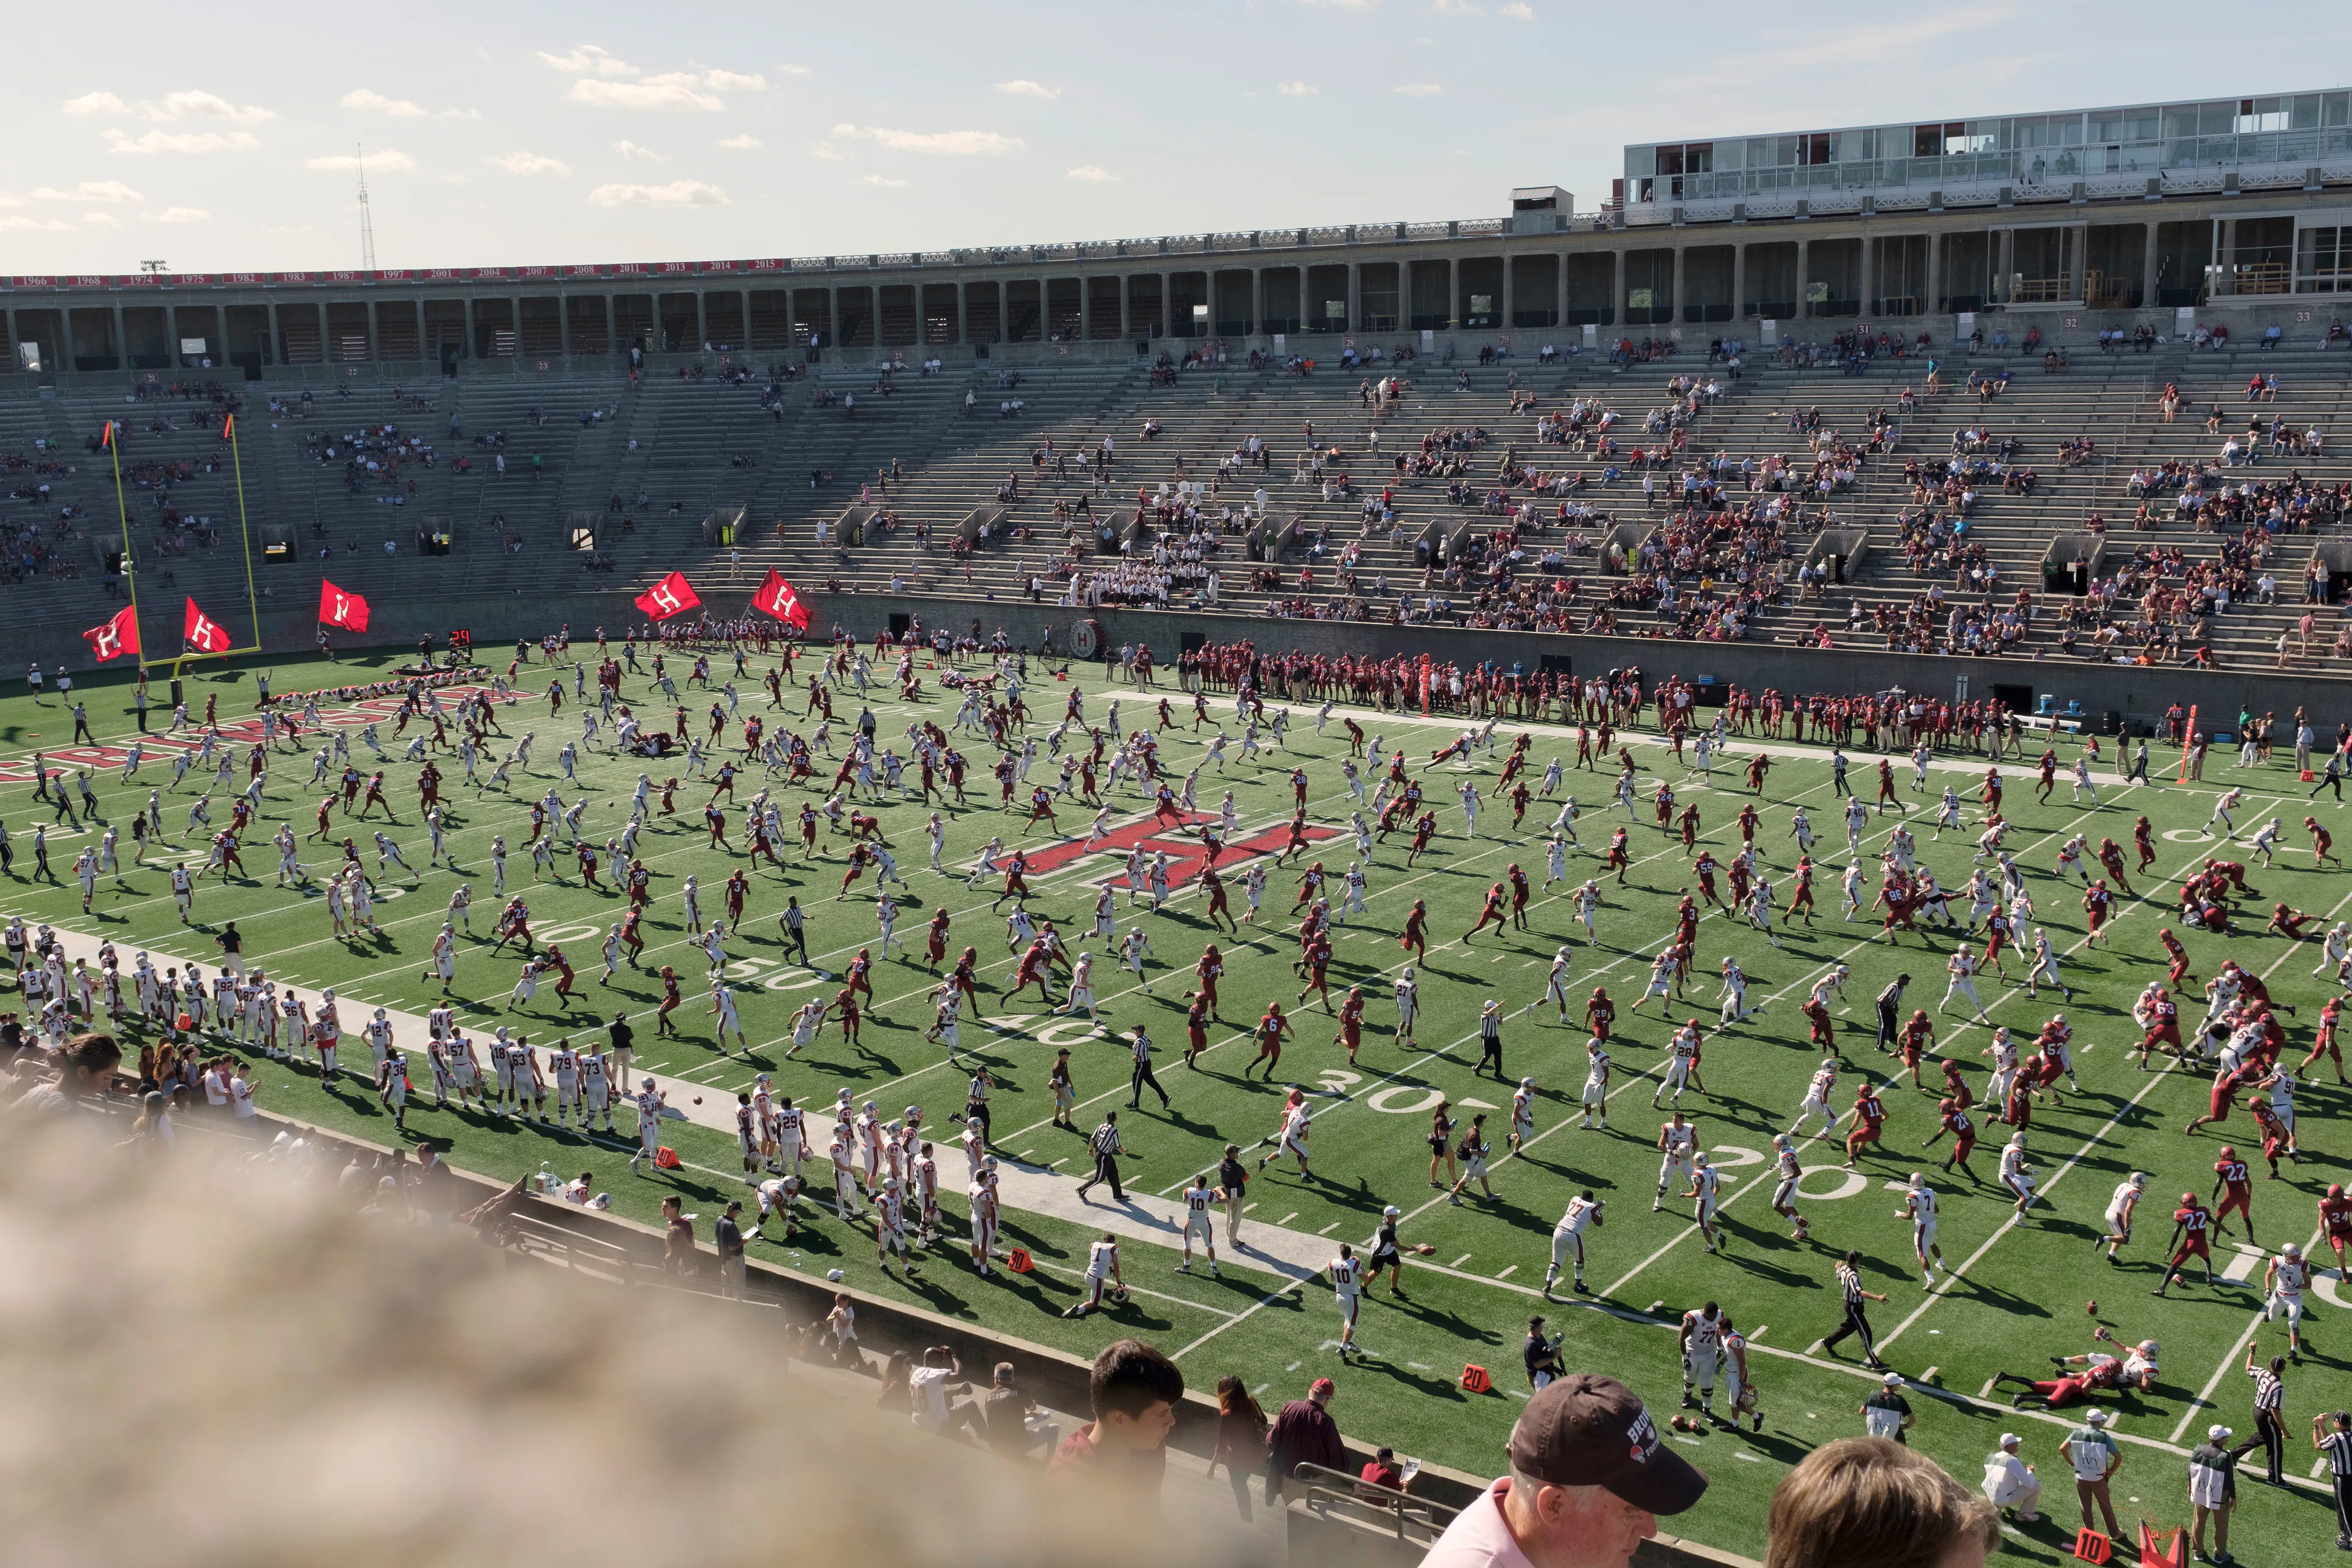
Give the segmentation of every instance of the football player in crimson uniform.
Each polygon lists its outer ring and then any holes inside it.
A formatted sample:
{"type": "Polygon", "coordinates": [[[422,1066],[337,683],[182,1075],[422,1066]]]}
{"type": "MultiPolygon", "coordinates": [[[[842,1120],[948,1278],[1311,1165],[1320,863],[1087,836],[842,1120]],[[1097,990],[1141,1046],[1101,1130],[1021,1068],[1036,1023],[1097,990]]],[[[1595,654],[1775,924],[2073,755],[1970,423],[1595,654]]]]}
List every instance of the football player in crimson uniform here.
{"type": "Polygon", "coordinates": [[[2164,1279],[2152,1294],[2164,1297],[2172,1280],[2181,1276],[2187,1260],[2193,1257],[2204,1261],[2208,1286],[2214,1283],[2210,1246],[2213,1217],[2193,1192],[2184,1192],[2181,1207],[2176,1211],[2173,1249],[2164,1279]]]}

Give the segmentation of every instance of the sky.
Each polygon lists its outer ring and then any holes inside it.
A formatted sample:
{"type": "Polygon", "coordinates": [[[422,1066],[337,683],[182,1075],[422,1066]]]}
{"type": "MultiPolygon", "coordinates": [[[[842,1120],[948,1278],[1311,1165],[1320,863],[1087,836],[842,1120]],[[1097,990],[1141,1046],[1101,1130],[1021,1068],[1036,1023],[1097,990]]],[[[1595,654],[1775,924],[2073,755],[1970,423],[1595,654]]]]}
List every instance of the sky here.
{"type": "Polygon", "coordinates": [[[2179,0],[2132,5],[2036,4],[1910,16],[1906,8],[1825,0],[1781,21],[1762,7],[1690,0],[1671,13],[1539,0],[1223,0],[1179,5],[920,3],[663,6],[404,4],[287,17],[135,0],[106,11],[107,47],[95,47],[88,14],[58,5],[12,21],[16,87],[0,104],[0,273],[263,270],[359,267],[357,180],[362,151],[379,268],[525,265],[848,254],[1502,215],[1514,184],[1559,184],[1588,211],[1606,199],[1625,143],[2342,87],[2352,72],[2299,74],[2352,45],[2352,10],[2300,16],[2292,51],[2259,28],[2223,28],[2179,0]]]}

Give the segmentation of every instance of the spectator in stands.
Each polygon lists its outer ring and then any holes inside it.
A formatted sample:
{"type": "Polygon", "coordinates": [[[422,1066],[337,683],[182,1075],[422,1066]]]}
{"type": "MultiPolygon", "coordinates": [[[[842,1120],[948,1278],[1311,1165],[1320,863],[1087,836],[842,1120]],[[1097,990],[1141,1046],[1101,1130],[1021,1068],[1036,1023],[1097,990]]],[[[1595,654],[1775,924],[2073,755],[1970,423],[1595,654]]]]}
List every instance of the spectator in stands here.
{"type": "Polygon", "coordinates": [[[1510,1472],[1462,1510],[1422,1562],[1426,1568],[1626,1568],[1642,1542],[1655,1536],[1657,1517],[1679,1514],[1697,1503],[1708,1480],[1664,1442],[1640,1397],[1613,1379],[1582,1373],[1554,1381],[1521,1409],[1507,1447],[1510,1472]]]}
{"type": "Polygon", "coordinates": [[[950,1346],[935,1346],[926,1349],[922,1365],[910,1371],[908,1380],[913,1425],[932,1434],[968,1431],[977,1437],[986,1438],[987,1431],[979,1406],[969,1401],[950,1404],[950,1394],[971,1390],[969,1383],[958,1381],[963,1375],[961,1362],[950,1346]]]}
{"type": "Polygon", "coordinates": [[[1065,1439],[1048,1466],[1049,1472],[1064,1476],[1083,1475],[1157,1502],[1165,1465],[1164,1445],[1184,1391],[1182,1372],[1158,1349],[1133,1339],[1114,1342],[1097,1357],[1089,1380],[1089,1400],[1094,1420],[1065,1439]]]}
{"type": "Polygon", "coordinates": [[[1286,1486],[1298,1464],[1307,1463],[1343,1473],[1347,1463],[1344,1443],[1328,1407],[1337,1390],[1329,1378],[1318,1378],[1311,1384],[1307,1398],[1286,1403],[1265,1439],[1269,1459],[1265,1479],[1265,1501],[1269,1507],[1281,1503],[1286,1486]]]}
{"type": "Polygon", "coordinates": [[[111,1036],[89,1032],[69,1039],[60,1060],[62,1070],[58,1079],[37,1083],[17,1103],[26,1109],[44,1115],[80,1111],[96,1114],[101,1109],[95,1102],[110,1092],[113,1075],[122,1058],[120,1046],[111,1036]]]}
{"type": "Polygon", "coordinates": [[[2000,1542],[1999,1511],[1988,1500],[1969,1491],[1932,1460],[1890,1440],[1850,1437],[1827,1444],[1802,1459],[1776,1488],[1769,1509],[1765,1568],[1981,1568],[2000,1542]]]}
{"type": "Polygon", "coordinates": [[[994,1364],[991,1389],[983,1404],[986,1441],[993,1449],[1015,1458],[1026,1458],[1031,1452],[1042,1447],[1050,1460],[1059,1442],[1061,1427],[1045,1417],[1045,1412],[1018,1389],[1015,1364],[1006,1362],[994,1364]]]}
{"type": "Polygon", "coordinates": [[[1366,1486],[1398,1492],[1407,1490],[1408,1479],[1402,1467],[1396,1462],[1392,1448],[1386,1445],[1377,1449],[1374,1457],[1362,1467],[1359,1480],[1366,1486]]]}
{"type": "Polygon", "coordinates": [[[1248,1476],[1262,1464],[1268,1422],[1241,1376],[1228,1374],[1220,1380],[1217,1388],[1220,1414],[1218,1438],[1211,1458],[1212,1474],[1219,1463],[1225,1467],[1241,1520],[1246,1524],[1254,1518],[1248,1489],[1248,1476]]]}

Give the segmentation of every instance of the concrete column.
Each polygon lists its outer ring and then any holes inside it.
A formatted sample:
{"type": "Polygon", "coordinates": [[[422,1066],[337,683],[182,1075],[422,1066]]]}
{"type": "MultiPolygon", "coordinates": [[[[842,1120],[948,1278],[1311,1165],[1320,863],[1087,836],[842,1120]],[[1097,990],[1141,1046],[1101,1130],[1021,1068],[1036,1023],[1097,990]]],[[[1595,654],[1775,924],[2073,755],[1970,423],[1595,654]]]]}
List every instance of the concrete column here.
{"type": "Polygon", "coordinates": [[[2088,304],[2088,223],[2071,225],[2069,234],[2073,256],[2072,291],[2069,298],[2088,304]]]}
{"type": "Polygon", "coordinates": [[[1263,334],[1267,331],[1265,307],[1264,268],[1254,267],[1250,269],[1251,289],[1251,318],[1249,325],[1251,332],[1263,334]]]}
{"type": "Polygon", "coordinates": [[[1463,316],[1461,302],[1458,258],[1449,256],[1447,262],[1449,284],[1444,321],[1447,329],[1459,331],[1463,316]]]}
{"type": "Polygon", "coordinates": [[[2150,219],[2144,224],[2145,237],[2142,262],[2141,306],[2146,309],[2156,309],[2158,282],[2158,221],[2150,219]]]}
{"type": "Polygon", "coordinates": [[[1793,309],[1795,319],[1806,319],[1810,313],[1809,292],[1809,241],[1801,238],[1796,241],[1796,270],[1793,309]]]}
{"type": "MultiPolygon", "coordinates": [[[[606,353],[617,363],[625,364],[625,348],[616,342],[616,322],[612,294],[606,293],[600,296],[604,325],[604,339],[606,353]]],[[[788,292],[786,305],[789,331],[790,298],[788,292]]]]}
{"type": "Polygon", "coordinates": [[[121,305],[117,304],[111,308],[114,351],[120,369],[127,370],[131,369],[124,310],[121,305]]]}
{"type": "Polygon", "coordinates": [[[692,352],[699,353],[705,343],[709,341],[709,335],[706,292],[698,288],[694,293],[696,312],[695,322],[695,340],[691,346],[692,352]]]}
{"type": "Polygon", "coordinates": [[[1510,331],[1514,325],[1514,307],[1515,294],[1513,275],[1514,258],[1507,254],[1503,258],[1503,268],[1500,298],[1498,302],[1500,331],[1510,331]]]}
{"type": "Polygon", "coordinates": [[[2237,290],[2235,273],[2236,230],[2238,221],[2234,216],[2220,219],[2220,242],[2215,250],[2217,268],[2217,293],[2235,294],[2237,290]]]}
{"type": "Polygon", "coordinates": [[[1080,314],[1079,341],[1085,342],[1092,341],[1091,299],[1090,279],[1083,271],[1078,278],[1080,314]]]}
{"type": "Polygon", "coordinates": [[[1874,315],[1874,302],[1877,297],[1877,287],[1873,267],[1874,257],[1874,237],[1866,233],[1858,237],[1858,306],[1859,319],[1866,319],[1874,315]]]}
{"type": "MultiPolygon", "coordinates": [[[[521,358],[520,339],[521,297],[517,296],[509,298],[509,327],[513,335],[514,357],[518,361],[521,358]]],[[[329,357],[326,342],[326,333],[322,311],[320,327],[322,358],[329,357]]]]}
{"type": "Polygon", "coordinates": [[[1612,251],[1612,328],[1622,334],[1626,327],[1626,250],[1620,247],[1612,251]]]}
{"type": "Polygon", "coordinates": [[[1555,321],[1559,328],[1566,329],[1569,310],[1569,290],[1568,273],[1570,259],[1569,253],[1561,252],[1555,255],[1555,321]]]}
{"type": "Polygon", "coordinates": [[[1349,261],[1347,265],[1347,279],[1345,294],[1346,329],[1349,334],[1360,334],[1363,330],[1360,279],[1361,263],[1349,261]]]}
{"type": "Polygon", "coordinates": [[[1994,292],[1995,300],[2001,302],[2011,302],[2014,270],[2014,247],[2015,232],[2013,228],[2003,228],[1999,231],[1998,257],[1994,292]]]}
{"type": "Polygon", "coordinates": [[[1932,233],[1927,237],[1927,259],[1924,295],[1921,305],[1921,314],[1936,314],[1940,308],[1941,260],[1945,242],[1943,235],[1932,233]]]}
{"type": "Polygon", "coordinates": [[[1734,253],[1732,269],[1732,320],[1736,322],[1745,319],[1746,305],[1745,257],[1746,245],[1741,242],[1735,242],[1732,247],[1734,253]]]}
{"type": "Polygon", "coordinates": [[[1689,320],[1686,310],[1685,289],[1685,247],[1678,245],[1674,248],[1672,274],[1673,320],[1677,322],[1689,320]]]}

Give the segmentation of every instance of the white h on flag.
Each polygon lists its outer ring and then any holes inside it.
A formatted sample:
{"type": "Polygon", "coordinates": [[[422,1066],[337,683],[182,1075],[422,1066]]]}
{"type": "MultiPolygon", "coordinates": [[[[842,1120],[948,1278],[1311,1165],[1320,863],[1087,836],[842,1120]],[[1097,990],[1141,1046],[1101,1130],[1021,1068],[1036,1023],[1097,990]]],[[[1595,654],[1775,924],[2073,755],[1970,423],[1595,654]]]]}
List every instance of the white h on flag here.
{"type": "Polygon", "coordinates": [[[335,598],[333,620],[339,624],[347,618],[348,598],[339,591],[335,598]]]}
{"type": "Polygon", "coordinates": [[[100,660],[114,657],[120,650],[121,638],[114,624],[110,621],[96,630],[94,640],[94,650],[100,660]]]}
{"type": "Polygon", "coordinates": [[[218,628],[200,614],[193,619],[189,630],[189,640],[201,647],[206,647],[213,640],[218,628]]]}
{"type": "Polygon", "coordinates": [[[680,604],[676,595],[667,583],[664,583],[656,585],[650,595],[666,613],[679,610],[680,604]]]}

